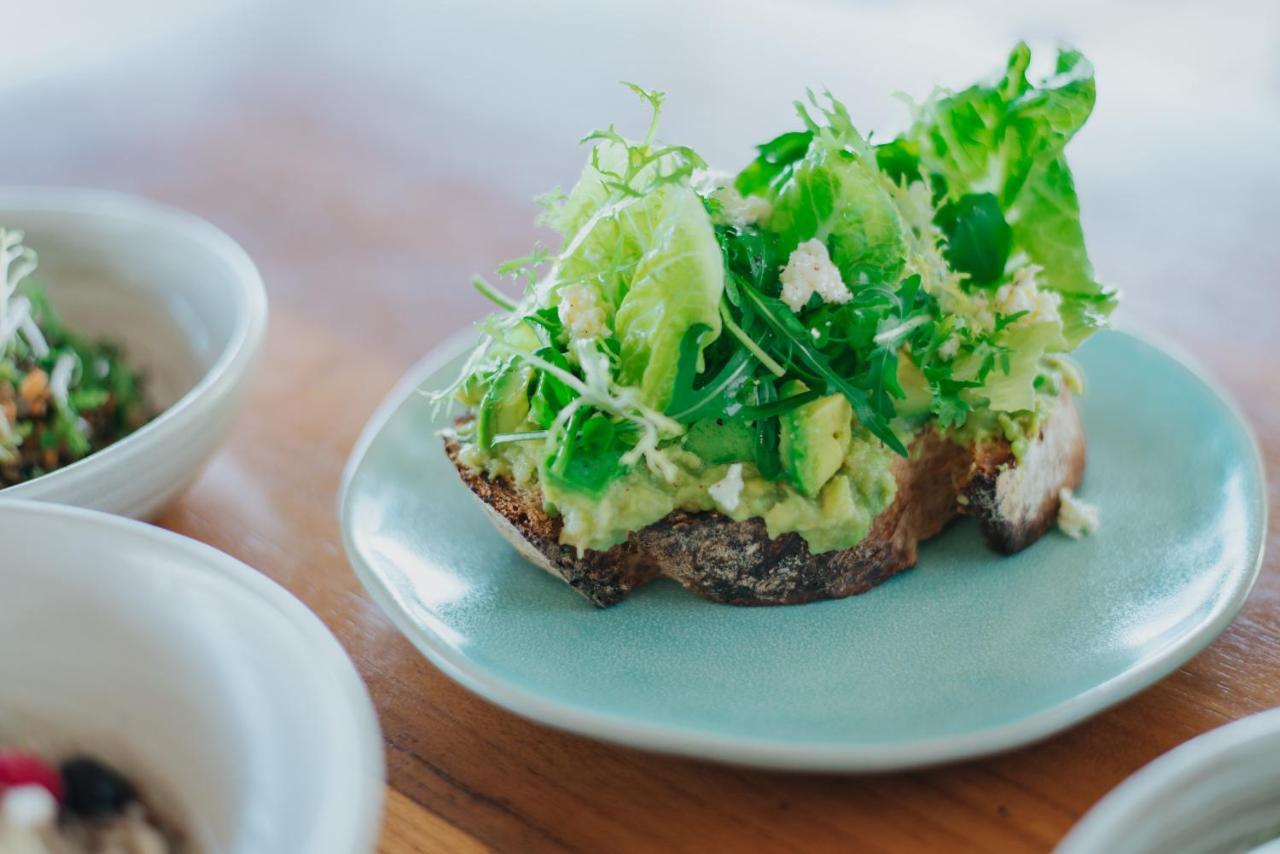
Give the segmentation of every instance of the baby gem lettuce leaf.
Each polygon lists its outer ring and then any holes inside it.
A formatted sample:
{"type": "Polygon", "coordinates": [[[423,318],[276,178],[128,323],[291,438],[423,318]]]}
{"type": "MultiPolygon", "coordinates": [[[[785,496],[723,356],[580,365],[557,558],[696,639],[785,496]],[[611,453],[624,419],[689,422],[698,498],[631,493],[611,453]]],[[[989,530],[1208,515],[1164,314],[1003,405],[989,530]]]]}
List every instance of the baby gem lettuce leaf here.
{"type": "MultiPolygon", "coordinates": [[[[969,226],[961,231],[960,245],[952,244],[947,257],[978,284],[993,281],[988,263],[997,259],[1003,241],[1011,237],[1010,250],[1042,268],[1040,283],[1063,295],[1064,336],[1072,348],[1103,323],[1115,304],[1115,294],[1103,288],[1095,279],[1085,247],[1074,183],[1062,150],[1091,113],[1096,93],[1092,67],[1077,50],[1060,50],[1053,74],[1036,85],[1026,77],[1032,54],[1024,43],[1014,47],[1002,78],[935,98],[924,106],[896,151],[918,151],[920,169],[945,196],[944,212],[964,204],[967,197],[994,197],[1010,230],[1008,236],[998,225],[976,234],[969,226]],[[984,236],[988,239],[978,245],[972,238],[984,236]]],[[[981,222],[994,223],[995,211],[984,201],[985,213],[981,222]]]]}
{"type": "Polygon", "coordinates": [[[702,346],[719,336],[720,326],[719,304],[725,283],[721,251],[709,216],[700,198],[683,179],[689,173],[679,151],[657,152],[639,160],[635,156],[636,145],[607,134],[594,148],[591,162],[566,201],[558,221],[567,243],[544,287],[548,303],[556,305],[560,288],[568,284],[587,284],[609,310],[619,350],[619,384],[639,387],[644,403],[660,411],[671,400],[682,343],[690,327],[705,327],[702,346]]]}
{"type": "Polygon", "coordinates": [[[709,217],[698,196],[686,187],[666,187],[622,214],[623,229],[634,237],[635,259],[634,274],[615,314],[615,331],[620,343],[620,383],[639,386],[646,404],[661,410],[670,401],[679,360],[680,346],[688,330],[696,325],[709,327],[700,340],[704,345],[720,335],[719,303],[724,289],[724,270],[721,252],[709,217]]]}
{"type": "Polygon", "coordinates": [[[665,414],[681,423],[691,423],[700,419],[714,418],[729,414],[731,410],[742,408],[738,396],[755,371],[756,366],[749,351],[742,349],[736,351],[713,376],[696,386],[701,350],[700,343],[709,329],[702,325],[695,325],[688,330],[681,345],[674,390],[665,414]]]}
{"type": "Polygon", "coordinates": [[[1061,327],[1056,323],[1033,323],[1011,327],[1003,340],[1010,358],[1004,370],[992,370],[987,376],[981,392],[989,398],[988,406],[997,411],[1014,412],[1034,409],[1035,400],[1034,382],[1043,356],[1048,352],[1061,351],[1063,347],[1061,327]]]}

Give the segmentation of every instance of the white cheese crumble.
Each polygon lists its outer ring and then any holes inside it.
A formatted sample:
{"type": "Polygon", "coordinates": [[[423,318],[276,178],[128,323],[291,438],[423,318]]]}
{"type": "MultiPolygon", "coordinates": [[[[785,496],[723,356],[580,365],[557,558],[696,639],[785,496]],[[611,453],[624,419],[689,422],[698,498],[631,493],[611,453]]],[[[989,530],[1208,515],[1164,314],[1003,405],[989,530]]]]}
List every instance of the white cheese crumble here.
{"type": "Polygon", "coordinates": [[[1064,488],[1059,491],[1060,507],[1057,519],[1057,525],[1062,532],[1073,539],[1079,539],[1096,531],[1101,521],[1098,508],[1075,497],[1070,489],[1064,488]]]}
{"type": "Polygon", "coordinates": [[[731,186],[724,186],[717,189],[711,196],[721,204],[721,219],[726,223],[740,228],[751,225],[761,224],[767,221],[772,212],[772,205],[765,199],[753,195],[744,197],[737,189],[731,186]]]}
{"type": "Polygon", "coordinates": [[[739,506],[744,485],[742,474],[742,464],[734,463],[729,468],[724,478],[707,488],[712,498],[727,512],[731,513],[737,510],[739,506]]]}
{"type": "Polygon", "coordinates": [[[569,330],[570,336],[573,340],[592,340],[602,338],[606,330],[606,315],[596,290],[586,284],[569,284],[560,288],[558,292],[560,300],[558,307],[558,316],[562,324],[569,330]]]}
{"type": "Polygon", "coordinates": [[[943,359],[947,361],[952,361],[958,354],[961,343],[961,337],[957,334],[953,333],[938,346],[936,353],[943,359]]]}
{"type": "Polygon", "coordinates": [[[799,245],[791,254],[781,274],[782,289],[781,299],[797,314],[808,302],[812,294],[816,293],[827,303],[845,303],[852,299],[852,293],[842,281],[839,270],[832,261],[824,243],[816,238],[799,245]]]}
{"type": "Polygon", "coordinates": [[[1061,295],[1054,291],[1041,289],[1038,284],[1037,275],[1042,268],[1034,265],[1027,265],[1016,270],[1010,281],[1000,286],[993,294],[982,292],[974,294],[972,313],[979,327],[989,330],[994,328],[997,314],[1004,315],[1026,312],[1015,324],[1026,324],[1044,322],[1056,322],[1060,320],[1061,295]]]}
{"type": "Polygon", "coordinates": [[[1019,269],[1014,273],[1011,281],[999,287],[995,295],[995,307],[1000,314],[1007,315],[1024,311],[1028,312],[1022,322],[1035,322],[1058,321],[1061,296],[1053,291],[1040,289],[1036,277],[1041,268],[1033,264],[1019,269]]]}

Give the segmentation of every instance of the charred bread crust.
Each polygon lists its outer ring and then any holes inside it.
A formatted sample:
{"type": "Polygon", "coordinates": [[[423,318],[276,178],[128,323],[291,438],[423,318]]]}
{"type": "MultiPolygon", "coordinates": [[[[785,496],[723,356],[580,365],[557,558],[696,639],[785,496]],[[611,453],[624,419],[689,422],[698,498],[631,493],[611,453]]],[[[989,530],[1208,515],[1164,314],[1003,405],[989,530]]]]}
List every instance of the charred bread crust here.
{"type": "Polygon", "coordinates": [[[965,512],[977,518],[981,532],[991,548],[1003,554],[1015,553],[1034,543],[1055,524],[1060,506],[1060,489],[1076,489],[1082,480],[1086,456],[1086,441],[1081,419],[1072,399],[1064,394],[1044,425],[1037,441],[1031,443],[1020,462],[1015,460],[1007,443],[989,443],[975,449],[973,471],[965,492],[968,502],[965,512]]]}
{"type": "Polygon", "coordinates": [[[764,521],[758,518],[737,522],[719,513],[676,511],[606,551],[583,551],[560,543],[561,521],[545,511],[539,490],[519,487],[507,478],[490,478],[459,463],[457,440],[446,439],[446,450],[464,482],[478,498],[499,531],[530,561],[565,581],[599,608],[615,604],[641,585],[665,574],[706,599],[734,605],[794,604],[859,594],[916,565],[919,542],[937,534],[960,512],[975,516],[987,541],[998,551],[1011,554],[1037,540],[1056,521],[1059,489],[1079,484],[1084,462],[1083,432],[1072,400],[1065,395],[1019,464],[1006,441],[994,440],[964,447],[926,429],[912,442],[910,458],[894,461],[898,490],[893,503],[876,517],[867,536],[854,548],[813,554],[798,533],[769,537],[764,521]]]}

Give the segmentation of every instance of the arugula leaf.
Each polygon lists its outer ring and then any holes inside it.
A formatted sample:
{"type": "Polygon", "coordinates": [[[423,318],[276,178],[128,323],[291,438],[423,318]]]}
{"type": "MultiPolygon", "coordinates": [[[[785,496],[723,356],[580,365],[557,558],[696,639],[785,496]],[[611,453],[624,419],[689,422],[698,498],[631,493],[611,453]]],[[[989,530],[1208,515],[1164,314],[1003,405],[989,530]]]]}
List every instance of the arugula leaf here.
{"type": "Polygon", "coordinates": [[[717,464],[740,462],[753,462],[755,458],[757,435],[755,427],[740,417],[728,418],[707,418],[692,423],[683,440],[683,448],[708,463],[717,464]]]}
{"type": "Polygon", "coordinates": [[[969,193],[940,207],[935,220],[946,236],[945,256],[954,270],[968,275],[972,283],[980,285],[996,284],[1002,277],[1012,247],[1013,231],[1005,220],[996,195],[989,193],[969,193]]]}
{"type": "Polygon", "coordinates": [[[739,413],[740,417],[752,422],[777,416],[810,402],[818,399],[823,395],[815,390],[808,390],[788,397],[765,404],[745,406],[739,413]]]}
{"type": "Polygon", "coordinates": [[[889,427],[888,420],[874,410],[865,391],[854,386],[832,368],[826,356],[814,347],[809,333],[787,306],[779,300],[765,296],[747,284],[739,282],[740,293],[749,309],[764,321],[784,347],[774,352],[780,361],[791,364],[813,379],[811,386],[815,384],[825,389],[828,394],[840,393],[848,400],[860,422],[889,447],[902,456],[907,456],[907,450],[889,427]]]}
{"type": "Polygon", "coordinates": [[[736,350],[715,375],[699,388],[694,383],[697,373],[701,338],[710,329],[704,325],[696,325],[687,331],[681,345],[674,390],[665,414],[681,423],[690,423],[701,419],[714,418],[727,414],[730,409],[739,405],[736,398],[755,371],[751,353],[746,350],[736,350]]]}
{"type": "MultiPolygon", "coordinates": [[[[535,373],[530,400],[530,413],[534,421],[543,429],[550,428],[559,413],[570,405],[580,395],[555,376],[542,370],[535,373]]],[[[564,355],[554,348],[546,347],[536,351],[535,355],[567,373],[572,373],[572,369],[564,355]]]]}
{"type": "Polygon", "coordinates": [[[785,180],[795,163],[804,156],[813,137],[812,131],[791,131],[783,134],[757,147],[758,157],[738,174],[734,182],[735,188],[743,195],[763,195],[768,188],[778,182],[785,180]]]}
{"type": "Polygon", "coordinates": [[[603,495],[608,486],[625,468],[621,460],[629,446],[624,440],[624,431],[607,416],[586,405],[576,410],[570,419],[561,442],[552,451],[545,468],[547,477],[560,486],[596,497],[603,495]]]}
{"type": "Polygon", "coordinates": [[[758,191],[772,206],[768,224],[777,237],[777,249],[784,259],[800,244],[816,238],[825,244],[844,281],[851,285],[866,281],[896,281],[904,266],[906,250],[904,226],[877,166],[875,154],[854,126],[844,105],[828,94],[825,103],[810,95],[810,102],[824,121],[820,123],[804,104],[797,103],[797,108],[812,137],[802,157],[789,163],[767,186],[758,191]]]}
{"type": "MultiPolygon", "coordinates": [[[[757,469],[762,477],[768,480],[777,480],[782,477],[783,472],[780,455],[780,420],[775,415],[758,419],[756,423],[756,437],[755,460],[757,469]]],[[[752,397],[752,406],[757,409],[765,409],[779,400],[775,381],[771,378],[762,378],[755,386],[752,397]]]]}
{"type": "Polygon", "coordinates": [[[913,140],[900,136],[891,141],[874,146],[877,166],[896,184],[910,183],[921,180],[919,145],[913,140]]]}
{"type": "MultiPolygon", "coordinates": [[[[777,235],[772,231],[751,226],[743,227],[721,225],[716,227],[717,238],[721,245],[725,268],[733,271],[759,290],[770,295],[776,294],[780,288],[778,284],[779,272],[787,259],[787,255],[781,251],[777,235]]],[[[738,306],[740,302],[730,276],[726,281],[726,293],[732,306],[738,306]]]]}

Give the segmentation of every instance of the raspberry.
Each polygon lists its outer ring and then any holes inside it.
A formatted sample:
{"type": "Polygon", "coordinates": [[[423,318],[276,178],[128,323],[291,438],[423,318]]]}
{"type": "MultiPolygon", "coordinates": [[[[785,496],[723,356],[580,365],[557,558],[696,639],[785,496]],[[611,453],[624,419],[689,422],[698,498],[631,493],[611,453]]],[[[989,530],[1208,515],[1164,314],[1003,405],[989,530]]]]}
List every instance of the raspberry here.
{"type": "Polygon", "coordinates": [[[38,785],[45,789],[60,803],[63,798],[64,788],[58,770],[33,753],[20,750],[0,750],[0,791],[10,787],[29,785],[38,785]]]}

